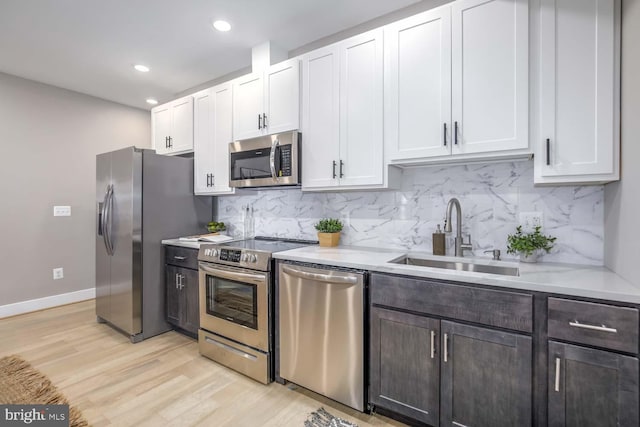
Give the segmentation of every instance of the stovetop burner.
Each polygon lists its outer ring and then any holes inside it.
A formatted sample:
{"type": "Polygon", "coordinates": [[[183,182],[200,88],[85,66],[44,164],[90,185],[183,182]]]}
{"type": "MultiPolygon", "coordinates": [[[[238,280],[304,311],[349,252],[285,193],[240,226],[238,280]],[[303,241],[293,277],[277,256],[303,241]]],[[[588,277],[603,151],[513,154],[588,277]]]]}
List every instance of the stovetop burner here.
{"type": "Polygon", "coordinates": [[[318,241],[257,236],[255,238],[228,242],[217,244],[201,244],[198,260],[207,262],[237,266],[264,271],[268,271],[271,266],[271,261],[273,253],[311,245],[317,245],[318,241]]]}

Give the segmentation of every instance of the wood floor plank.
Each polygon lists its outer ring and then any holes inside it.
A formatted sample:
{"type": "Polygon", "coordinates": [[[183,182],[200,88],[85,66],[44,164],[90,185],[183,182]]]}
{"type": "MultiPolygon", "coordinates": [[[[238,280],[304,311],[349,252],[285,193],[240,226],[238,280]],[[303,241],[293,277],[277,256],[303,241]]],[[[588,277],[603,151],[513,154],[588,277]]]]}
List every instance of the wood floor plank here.
{"type": "Polygon", "coordinates": [[[126,337],[107,325],[97,323],[95,315],[95,301],[82,302],[0,320],[0,356],[19,354],[48,376],[82,413],[94,427],[127,426],[172,426],[260,427],[302,426],[309,414],[323,406],[336,416],[357,423],[360,427],[377,426],[402,426],[403,424],[383,417],[364,414],[306,390],[292,386],[288,387],[275,383],[265,386],[199,355],[197,341],[175,332],[169,332],[133,345],[126,337]]]}

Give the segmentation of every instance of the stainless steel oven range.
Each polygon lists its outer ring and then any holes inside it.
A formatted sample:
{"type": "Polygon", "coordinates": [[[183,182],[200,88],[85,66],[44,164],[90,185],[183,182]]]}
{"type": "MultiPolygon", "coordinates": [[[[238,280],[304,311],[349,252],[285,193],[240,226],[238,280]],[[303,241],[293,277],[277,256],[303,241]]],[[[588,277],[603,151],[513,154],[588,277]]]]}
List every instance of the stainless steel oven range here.
{"type": "Polygon", "coordinates": [[[202,355],[266,384],[274,379],[273,346],[273,295],[274,271],[272,253],[309,245],[318,242],[273,238],[257,237],[253,239],[230,242],[223,244],[202,244],[199,251],[200,324],[199,337],[199,350],[202,355]]]}

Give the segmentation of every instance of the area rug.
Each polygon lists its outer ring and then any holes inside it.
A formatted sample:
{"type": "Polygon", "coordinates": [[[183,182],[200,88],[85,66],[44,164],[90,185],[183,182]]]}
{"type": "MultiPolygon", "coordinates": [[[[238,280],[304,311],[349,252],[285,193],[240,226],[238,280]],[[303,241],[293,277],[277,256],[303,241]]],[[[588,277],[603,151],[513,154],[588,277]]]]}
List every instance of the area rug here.
{"type": "Polygon", "coordinates": [[[331,414],[322,407],[314,412],[312,412],[304,423],[304,427],[358,427],[357,425],[337,417],[331,414]]]}
{"type": "MultiPolygon", "coordinates": [[[[0,404],[39,404],[44,405],[69,404],[69,402],[57,389],[46,376],[34,368],[27,362],[18,356],[14,355],[0,358],[0,404]]],[[[85,427],[89,425],[77,408],[70,406],[69,411],[70,427],[85,427]]]]}

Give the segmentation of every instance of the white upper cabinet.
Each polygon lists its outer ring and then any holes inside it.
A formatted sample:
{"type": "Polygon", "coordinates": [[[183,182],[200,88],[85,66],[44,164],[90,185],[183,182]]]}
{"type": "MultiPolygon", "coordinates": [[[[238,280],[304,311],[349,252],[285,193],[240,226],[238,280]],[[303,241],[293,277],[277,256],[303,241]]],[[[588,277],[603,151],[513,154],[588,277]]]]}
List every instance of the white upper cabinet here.
{"type": "Polygon", "coordinates": [[[377,29],[351,38],[331,46],[317,50],[305,55],[303,59],[303,109],[302,142],[303,173],[302,190],[332,189],[339,188],[349,189],[386,188],[384,168],[383,124],[383,30],[377,29]]]}
{"type": "Polygon", "coordinates": [[[540,95],[539,115],[540,120],[536,144],[535,183],[599,183],[619,180],[619,2],[612,0],[541,0],[539,33],[540,41],[539,51],[540,95]]]}
{"type": "Polygon", "coordinates": [[[229,155],[228,146],[232,139],[232,84],[228,82],[198,93],[194,97],[194,192],[198,195],[210,195],[233,194],[236,190],[229,187],[229,155]]]}
{"type": "Polygon", "coordinates": [[[321,188],[337,186],[338,161],[340,154],[340,136],[339,131],[340,115],[339,100],[340,52],[337,44],[311,52],[303,57],[302,132],[302,188],[321,188]]]}
{"type": "Polygon", "coordinates": [[[389,160],[400,160],[449,155],[451,150],[449,127],[451,122],[451,15],[450,7],[441,7],[400,21],[385,27],[385,143],[389,149],[389,160]]]}
{"type": "Polygon", "coordinates": [[[432,162],[444,162],[511,156],[523,156],[529,154],[529,127],[528,36],[529,6],[527,0],[460,0],[385,26],[385,144],[389,161],[393,164],[416,164],[432,162]]]}
{"type": "Polygon", "coordinates": [[[383,141],[383,31],[379,29],[351,38],[340,44],[340,80],[341,84],[340,97],[340,153],[339,176],[341,186],[383,185],[383,156],[384,152],[383,141]]]}
{"type": "Polygon", "coordinates": [[[190,95],[152,109],[152,141],[153,147],[158,154],[181,154],[193,151],[193,99],[190,95]]]}
{"type": "Polygon", "coordinates": [[[299,129],[299,103],[300,77],[299,60],[295,58],[269,67],[266,71],[253,73],[235,80],[233,84],[234,97],[233,102],[233,140],[241,140],[281,132],[299,129]]]}
{"type": "Polygon", "coordinates": [[[453,154],[463,154],[495,152],[528,148],[528,95],[529,91],[528,78],[528,34],[529,8],[527,0],[459,0],[451,4],[452,22],[452,88],[453,154]]]}

